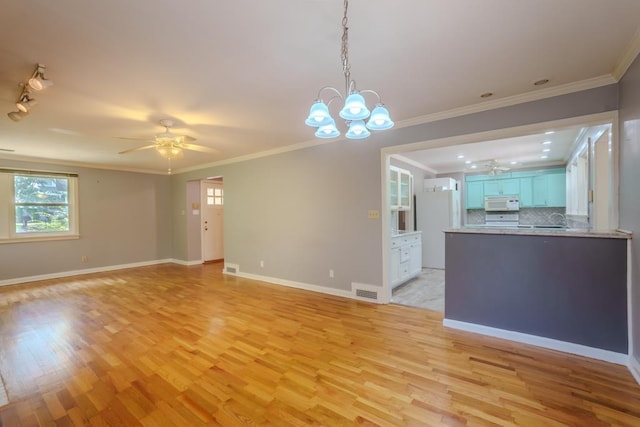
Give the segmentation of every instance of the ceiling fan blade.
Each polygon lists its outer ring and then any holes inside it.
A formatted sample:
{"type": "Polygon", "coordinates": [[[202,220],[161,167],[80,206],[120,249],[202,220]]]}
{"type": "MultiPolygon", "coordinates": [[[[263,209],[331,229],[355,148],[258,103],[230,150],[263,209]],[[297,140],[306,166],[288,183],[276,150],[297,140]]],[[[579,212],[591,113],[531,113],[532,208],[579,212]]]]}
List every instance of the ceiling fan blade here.
{"type": "Polygon", "coordinates": [[[152,144],[144,146],[143,146],[130,149],[119,152],[118,154],[124,154],[132,152],[139,151],[156,147],[156,144],[152,144]]]}
{"type": "Polygon", "coordinates": [[[201,145],[184,143],[185,144],[181,144],[181,148],[182,148],[195,151],[207,153],[217,153],[219,150],[201,145]]]}
{"type": "Polygon", "coordinates": [[[15,152],[15,150],[13,149],[8,149],[0,148],[0,151],[5,152],[15,152]]]}
{"type": "Polygon", "coordinates": [[[196,138],[186,135],[182,135],[183,141],[186,142],[192,142],[196,140],[196,138]]]}
{"type": "Polygon", "coordinates": [[[127,140],[142,141],[153,142],[153,139],[151,138],[141,138],[123,137],[115,137],[118,139],[127,140]]]}

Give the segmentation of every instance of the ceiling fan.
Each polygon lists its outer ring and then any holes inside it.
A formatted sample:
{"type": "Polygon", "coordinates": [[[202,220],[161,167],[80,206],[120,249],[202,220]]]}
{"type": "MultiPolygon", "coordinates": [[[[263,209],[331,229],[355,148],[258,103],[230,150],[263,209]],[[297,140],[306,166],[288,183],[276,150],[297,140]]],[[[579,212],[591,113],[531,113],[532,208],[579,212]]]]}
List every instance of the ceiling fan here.
{"type": "Polygon", "coordinates": [[[488,170],[488,175],[496,175],[510,170],[511,168],[500,164],[500,163],[495,160],[490,160],[483,163],[481,162],[477,163],[475,170],[488,170]]]}
{"type": "MultiPolygon", "coordinates": [[[[169,130],[174,124],[172,120],[164,119],[159,122],[165,128],[165,132],[156,135],[152,140],[155,143],[122,151],[117,154],[124,154],[154,148],[163,157],[169,160],[182,157],[184,149],[206,153],[217,153],[215,149],[208,147],[190,143],[197,140],[191,136],[174,134],[169,130]]],[[[120,138],[123,139],[136,139],[134,138],[120,138]]]]}

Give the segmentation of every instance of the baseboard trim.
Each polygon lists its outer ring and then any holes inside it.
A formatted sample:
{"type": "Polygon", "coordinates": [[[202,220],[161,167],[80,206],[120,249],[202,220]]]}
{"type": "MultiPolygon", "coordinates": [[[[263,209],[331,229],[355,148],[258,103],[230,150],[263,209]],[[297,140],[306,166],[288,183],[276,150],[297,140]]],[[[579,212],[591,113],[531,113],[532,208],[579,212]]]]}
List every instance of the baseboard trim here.
{"type": "Polygon", "coordinates": [[[640,361],[633,356],[629,356],[629,364],[628,366],[631,373],[635,379],[638,384],[640,384],[640,361]]]}
{"type": "Polygon", "coordinates": [[[304,290],[320,293],[336,296],[354,299],[353,294],[349,291],[344,291],[344,290],[328,288],[316,285],[277,278],[249,273],[245,273],[238,270],[236,273],[232,273],[225,271],[225,274],[253,280],[261,281],[273,284],[304,290]]]}
{"type": "Polygon", "coordinates": [[[185,266],[189,266],[205,264],[203,260],[201,260],[187,261],[175,259],[171,259],[167,261],[169,262],[185,266]]]}
{"type": "Polygon", "coordinates": [[[177,260],[171,259],[163,259],[161,260],[156,260],[125,264],[115,265],[93,268],[60,272],[47,274],[21,277],[12,279],[0,280],[0,286],[7,286],[31,282],[75,276],[80,275],[104,272],[132,268],[168,263],[181,263],[177,260]]]}
{"type": "Polygon", "coordinates": [[[621,365],[629,366],[630,357],[626,354],[590,347],[584,345],[566,342],[544,337],[506,330],[475,324],[449,319],[443,319],[443,326],[461,330],[513,341],[582,356],[600,360],[621,365]]]}

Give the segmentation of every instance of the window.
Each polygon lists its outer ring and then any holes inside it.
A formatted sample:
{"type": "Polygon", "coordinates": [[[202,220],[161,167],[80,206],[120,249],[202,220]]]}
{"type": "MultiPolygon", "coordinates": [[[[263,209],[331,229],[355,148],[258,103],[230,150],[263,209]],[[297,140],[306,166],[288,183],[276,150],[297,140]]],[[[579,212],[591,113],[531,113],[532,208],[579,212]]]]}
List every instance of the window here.
{"type": "Polygon", "coordinates": [[[0,242],[5,242],[31,240],[43,240],[55,238],[61,238],[78,237],[77,207],[77,175],[69,174],[53,173],[0,169],[0,242]]]}
{"type": "Polygon", "coordinates": [[[207,204],[210,205],[223,205],[223,188],[219,188],[215,187],[217,188],[207,188],[207,204]]]}

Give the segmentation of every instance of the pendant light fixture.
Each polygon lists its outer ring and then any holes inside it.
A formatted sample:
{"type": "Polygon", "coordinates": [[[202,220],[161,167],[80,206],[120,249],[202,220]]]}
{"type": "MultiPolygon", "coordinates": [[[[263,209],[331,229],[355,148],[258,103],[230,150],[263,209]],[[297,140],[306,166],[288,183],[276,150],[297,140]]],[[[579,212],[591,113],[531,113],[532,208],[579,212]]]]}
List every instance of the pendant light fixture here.
{"type": "Polygon", "coordinates": [[[348,0],[344,0],[344,13],[342,21],[342,44],[341,55],[345,85],[346,100],[337,88],[326,86],[320,89],[317,97],[311,108],[305,123],[309,126],[318,128],[314,136],[321,138],[334,138],[339,136],[340,132],[337,128],[335,122],[330,113],[328,107],[333,100],[337,98],[344,99],[344,105],[338,115],[346,122],[348,129],[345,135],[348,139],[364,139],[371,135],[370,130],[384,130],[392,128],[394,124],[378,93],[369,89],[358,91],[354,80],[351,79],[348,52],[348,0]],[[374,108],[370,113],[363,96],[366,93],[371,93],[377,96],[377,102],[374,108]],[[325,89],[336,93],[325,103],[321,97],[325,89]]]}

